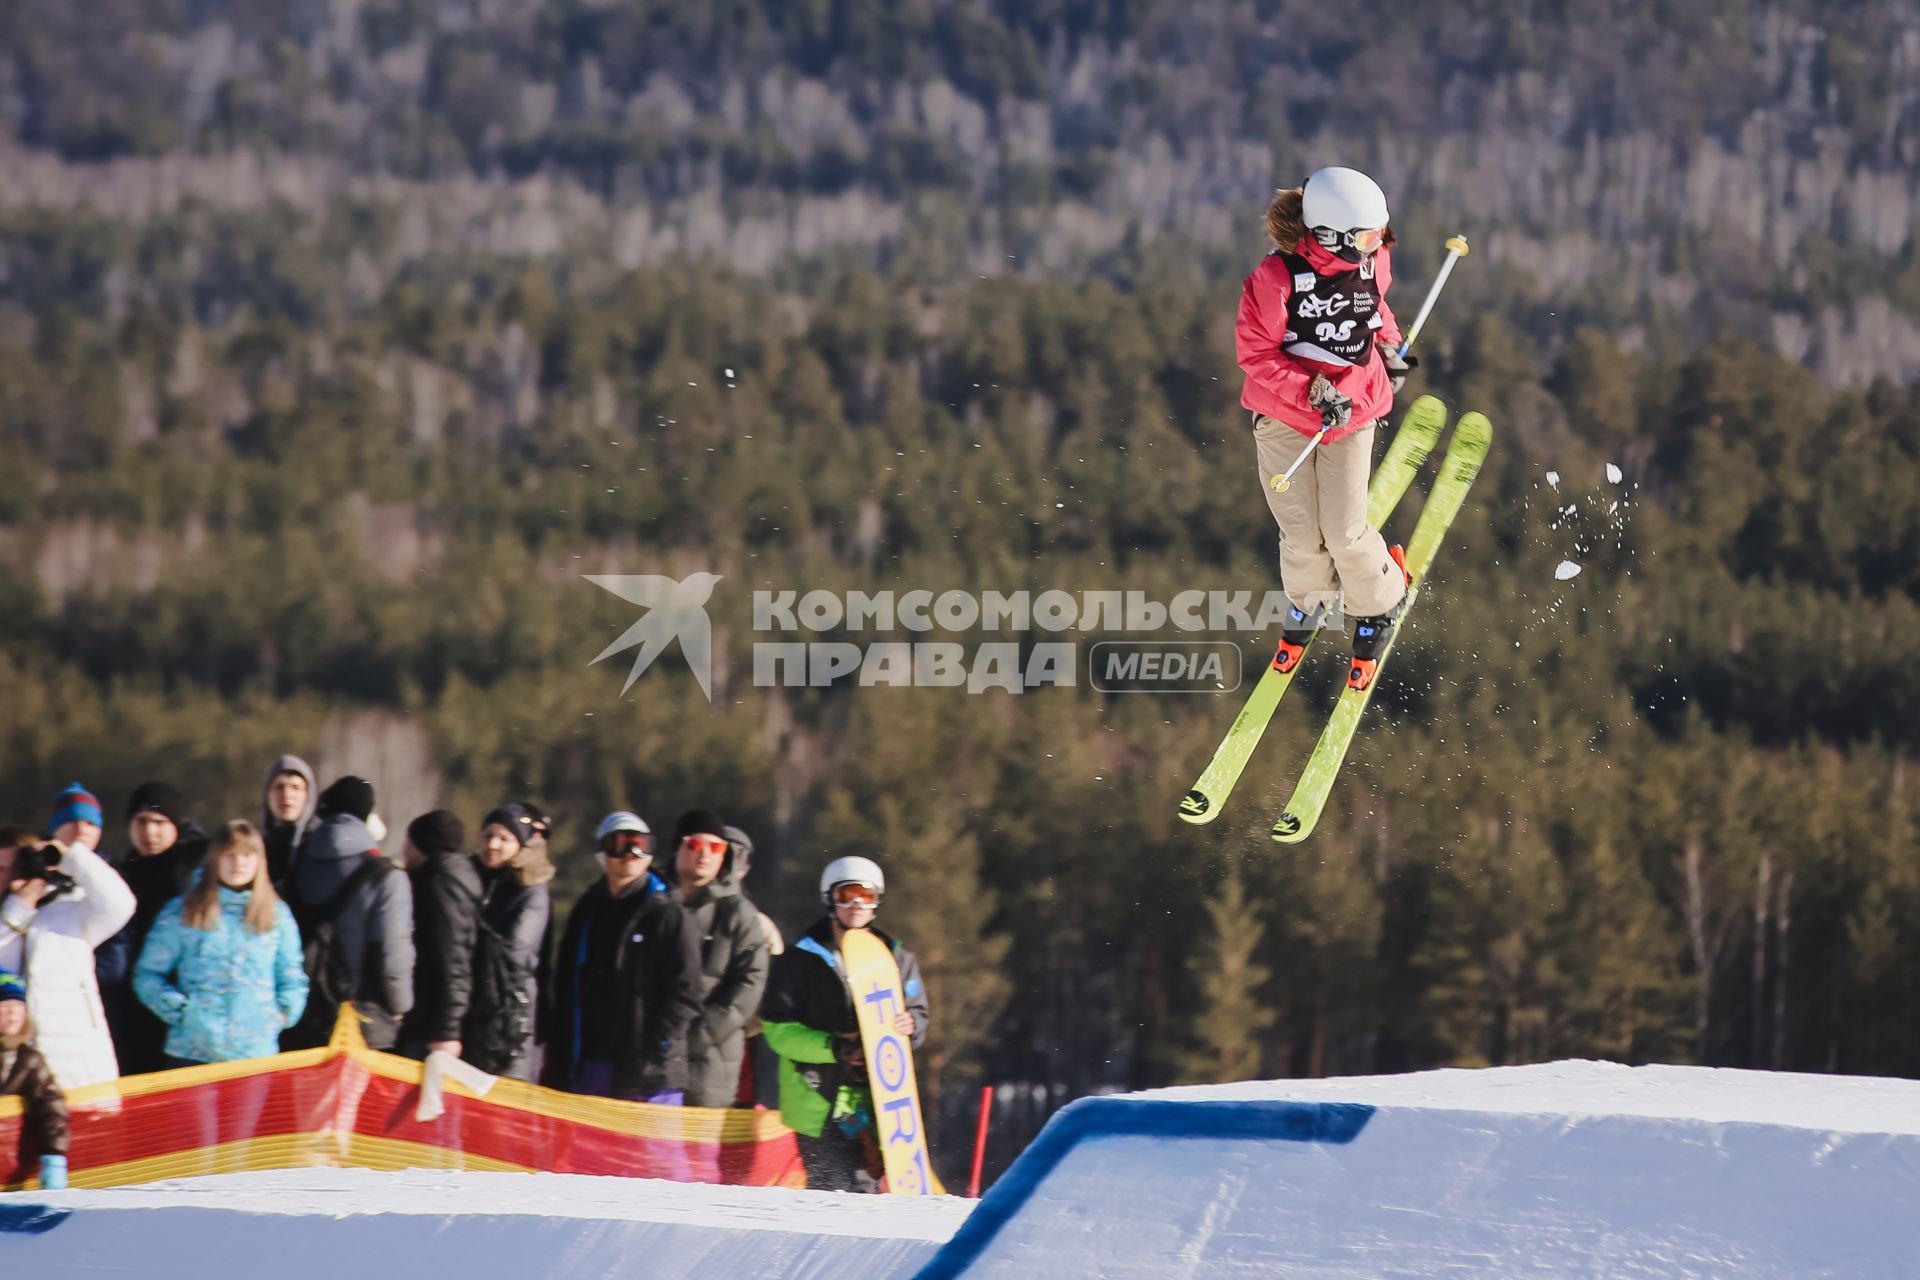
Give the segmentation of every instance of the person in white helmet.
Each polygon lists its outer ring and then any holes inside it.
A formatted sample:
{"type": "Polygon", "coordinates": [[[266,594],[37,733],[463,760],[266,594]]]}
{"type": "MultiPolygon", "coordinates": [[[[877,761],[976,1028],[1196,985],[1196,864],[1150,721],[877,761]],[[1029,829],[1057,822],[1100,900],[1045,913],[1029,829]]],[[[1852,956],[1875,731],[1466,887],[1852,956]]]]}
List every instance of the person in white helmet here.
{"type": "Polygon", "coordinates": [[[1374,428],[1387,415],[1413,361],[1397,355],[1402,333],[1385,298],[1391,283],[1391,247],[1395,241],[1384,194],[1374,180],[1354,169],[1334,167],[1314,172],[1302,187],[1278,191],[1266,210],[1265,229],[1273,249],[1245,280],[1236,329],[1237,362],[1246,375],[1241,404],[1252,413],[1260,483],[1279,531],[1282,582],[1291,606],[1273,663],[1278,670],[1292,670],[1317,629],[1338,609],[1355,622],[1354,664],[1367,681],[1404,607],[1408,579],[1401,548],[1388,546],[1366,517],[1374,428]],[[1272,484],[1324,425],[1328,434],[1281,493],[1272,484]]]}
{"type": "Polygon", "coordinates": [[[702,1014],[700,939],[665,880],[652,872],[653,835],[646,822],[630,811],[616,811],[601,821],[596,833],[603,874],[581,894],[570,915],[553,962],[542,1084],[571,1092],[673,1105],[684,1103],[688,1079],[688,1042],[691,1025],[702,1014]]]}
{"type": "Polygon", "coordinates": [[[872,925],[885,891],[884,873],[871,859],[855,856],[832,860],[820,876],[820,895],[829,913],[777,959],[761,1014],[766,1042],[780,1056],[779,1089],[782,1119],[794,1131],[810,1189],[872,1192],[878,1190],[883,1170],[856,1013],[846,984],[839,943],[850,930],[869,929],[890,947],[899,969],[907,1009],[896,1016],[897,1028],[917,1049],[925,1040],[931,1014],[917,960],[899,942],[872,925]]]}

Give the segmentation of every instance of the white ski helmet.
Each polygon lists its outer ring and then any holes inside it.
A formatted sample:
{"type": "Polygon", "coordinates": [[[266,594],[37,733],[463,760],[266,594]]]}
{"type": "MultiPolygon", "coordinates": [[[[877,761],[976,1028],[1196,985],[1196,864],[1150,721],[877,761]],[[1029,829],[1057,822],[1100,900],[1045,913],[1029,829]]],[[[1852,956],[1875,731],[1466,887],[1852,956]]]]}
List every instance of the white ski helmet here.
{"type": "Polygon", "coordinates": [[[1358,170],[1342,167],[1328,167],[1317,170],[1306,181],[1303,193],[1302,217],[1309,229],[1325,228],[1338,232],[1383,228],[1389,223],[1389,213],[1384,193],[1375,181],[1358,170]]]}
{"type": "Polygon", "coordinates": [[[821,873],[819,888],[823,904],[832,906],[832,890],[837,885],[851,882],[870,886],[878,895],[885,893],[885,879],[881,869],[873,860],[858,856],[849,856],[835,859],[821,873]]]}

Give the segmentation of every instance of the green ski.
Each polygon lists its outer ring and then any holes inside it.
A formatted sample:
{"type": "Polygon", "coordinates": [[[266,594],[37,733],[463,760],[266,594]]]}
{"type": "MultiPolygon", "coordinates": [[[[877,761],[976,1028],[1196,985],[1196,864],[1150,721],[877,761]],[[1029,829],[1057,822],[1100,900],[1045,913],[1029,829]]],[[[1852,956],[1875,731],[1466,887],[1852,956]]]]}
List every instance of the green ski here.
{"type": "MultiPolygon", "coordinates": [[[[1411,611],[1444,538],[1485,460],[1491,441],[1491,424],[1483,414],[1472,412],[1461,416],[1408,548],[1405,564],[1411,577],[1407,609],[1411,611]]],[[[1380,654],[1373,678],[1364,689],[1344,689],[1297,782],[1291,798],[1272,831],[1274,841],[1296,844],[1310,836],[1323,810],[1365,708],[1400,634],[1397,629],[1380,654]]]]}
{"type": "MultiPolygon", "coordinates": [[[[1284,673],[1268,664],[1200,778],[1180,801],[1180,817],[1191,824],[1206,824],[1218,816],[1301,664],[1284,673]]],[[[1429,394],[1415,400],[1403,416],[1400,428],[1369,483],[1368,521],[1378,529],[1393,511],[1446,428],[1448,414],[1442,401],[1429,394]]]]}

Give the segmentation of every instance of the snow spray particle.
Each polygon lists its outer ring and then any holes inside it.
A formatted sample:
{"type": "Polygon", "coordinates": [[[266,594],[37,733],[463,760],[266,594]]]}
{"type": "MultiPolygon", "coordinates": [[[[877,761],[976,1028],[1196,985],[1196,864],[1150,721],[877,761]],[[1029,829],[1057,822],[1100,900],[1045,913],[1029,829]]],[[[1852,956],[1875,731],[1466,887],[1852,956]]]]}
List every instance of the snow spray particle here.
{"type": "Polygon", "coordinates": [[[1582,571],[1582,567],[1578,564],[1569,560],[1562,560],[1555,569],[1554,574],[1555,579],[1559,581],[1567,581],[1579,575],[1582,571]]]}

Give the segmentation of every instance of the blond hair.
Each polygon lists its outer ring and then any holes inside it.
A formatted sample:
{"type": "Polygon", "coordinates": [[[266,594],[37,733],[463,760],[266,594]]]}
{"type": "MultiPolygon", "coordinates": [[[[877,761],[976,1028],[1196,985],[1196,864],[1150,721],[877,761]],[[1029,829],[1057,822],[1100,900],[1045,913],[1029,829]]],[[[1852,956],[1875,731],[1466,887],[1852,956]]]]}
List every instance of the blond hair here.
{"type": "Polygon", "coordinates": [[[256,828],[244,819],[228,822],[211,843],[198,881],[186,895],[182,909],[182,924],[203,931],[213,931],[220,915],[219,890],[222,884],[219,867],[220,856],[233,849],[251,851],[258,859],[244,918],[246,926],[257,935],[267,934],[275,928],[279,900],[270,879],[264,841],[256,828]]]}

